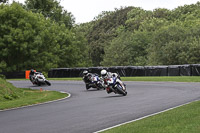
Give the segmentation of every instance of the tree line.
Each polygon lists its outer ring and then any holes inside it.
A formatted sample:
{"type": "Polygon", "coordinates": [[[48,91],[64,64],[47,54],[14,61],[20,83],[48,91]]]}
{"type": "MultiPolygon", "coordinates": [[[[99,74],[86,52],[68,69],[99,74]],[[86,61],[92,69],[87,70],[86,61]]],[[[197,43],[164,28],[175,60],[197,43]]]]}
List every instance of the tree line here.
{"type": "Polygon", "coordinates": [[[200,2],[195,3],[197,4],[186,5],[178,7],[173,10],[170,10],[162,8],[155,9],[152,11],[143,10],[142,8],[134,7],[128,7],[117,9],[112,12],[102,12],[96,20],[87,24],[83,24],[81,27],[89,30],[85,30],[87,33],[88,45],[90,49],[92,62],[96,66],[119,66],[130,65],[134,66],[145,65],[168,65],[191,64],[200,64],[200,31],[200,2]],[[91,28],[87,28],[88,25],[91,28]]]}
{"type": "Polygon", "coordinates": [[[104,11],[94,18],[91,22],[79,24],[75,24],[75,17],[61,6],[59,1],[53,0],[26,0],[24,5],[16,2],[8,4],[3,0],[0,6],[0,71],[5,71],[9,72],[16,71],[21,71],[32,68],[47,71],[51,68],[64,67],[80,67],[103,66],[119,66],[130,65],[134,66],[149,65],[161,65],[200,64],[200,54],[200,1],[195,4],[181,6],[171,10],[160,8],[155,9],[152,11],[148,11],[138,7],[122,7],[113,11],[104,11]]]}

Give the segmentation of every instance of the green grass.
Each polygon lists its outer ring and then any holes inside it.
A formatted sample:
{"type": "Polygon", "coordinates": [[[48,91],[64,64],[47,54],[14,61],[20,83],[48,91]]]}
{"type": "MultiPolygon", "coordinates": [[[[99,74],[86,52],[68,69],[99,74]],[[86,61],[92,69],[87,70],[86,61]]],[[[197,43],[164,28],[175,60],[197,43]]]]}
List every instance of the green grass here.
{"type": "Polygon", "coordinates": [[[159,77],[153,76],[149,76],[145,77],[122,77],[120,78],[124,81],[163,81],[167,82],[165,81],[170,82],[168,81],[177,82],[200,82],[200,77],[198,76],[157,76],[159,77]]]}
{"type": "Polygon", "coordinates": [[[12,84],[7,82],[6,80],[0,79],[0,110],[12,108],[18,107],[35,104],[41,103],[54,100],[63,98],[67,96],[69,94],[62,93],[55,91],[49,91],[41,90],[43,91],[37,90],[28,89],[18,88],[14,87],[12,84]]]}
{"type": "Polygon", "coordinates": [[[172,110],[153,116],[137,121],[127,124],[121,126],[102,132],[103,133],[199,133],[200,131],[200,101],[197,101],[172,110]]]}
{"type": "MultiPolygon", "coordinates": [[[[120,78],[124,81],[156,81],[160,82],[158,81],[171,82],[200,82],[200,76],[148,76],[144,77],[122,77],[120,78]]],[[[48,78],[48,80],[62,80],[77,81],[81,81],[82,79],[82,77],[78,77],[74,78],[48,78]]],[[[26,79],[8,79],[11,80],[28,80],[26,79]]]]}
{"type": "MultiPolygon", "coordinates": [[[[146,77],[121,77],[122,81],[156,81],[160,82],[158,81],[171,82],[200,82],[200,77],[198,76],[150,76],[146,77]]],[[[50,80],[71,80],[80,81],[83,79],[80,77],[76,78],[47,78],[50,80]]]]}

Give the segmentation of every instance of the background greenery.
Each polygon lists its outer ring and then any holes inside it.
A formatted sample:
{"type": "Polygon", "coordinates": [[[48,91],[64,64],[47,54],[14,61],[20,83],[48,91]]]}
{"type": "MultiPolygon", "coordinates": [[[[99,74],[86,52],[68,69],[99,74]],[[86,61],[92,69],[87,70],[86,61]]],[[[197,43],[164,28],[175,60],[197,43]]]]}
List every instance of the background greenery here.
{"type": "Polygon", "coordinates": [[[160,8],[155,9],[152,11],[148,11],[138,7],[122,7],[113,11],[103,11],[91,22],[79,24],[75,24],[75,19],[73,15],[62,7],[59,1],[53,0],[26,0],[24,5],[14,2],[11,4],[6,3],[6,0],[1,0],[0,9],[0,71],[10,72],[17,71],[22,71],[33,68],[37,70],[47,71],[51,68],[62,67],[79,67],[102,66],[117,66],[130,65],[134,66],[141,65],[165,65],[198,64],[200,63],[200,5],[200,1],[195,4],[181,6],[171,10],[160,8]]]}

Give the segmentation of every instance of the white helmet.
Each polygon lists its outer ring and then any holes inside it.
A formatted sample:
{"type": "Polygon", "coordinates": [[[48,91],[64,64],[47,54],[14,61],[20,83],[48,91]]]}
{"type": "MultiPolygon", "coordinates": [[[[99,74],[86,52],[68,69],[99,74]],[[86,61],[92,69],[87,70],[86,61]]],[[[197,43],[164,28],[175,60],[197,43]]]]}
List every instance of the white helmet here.
{"type": "Polygon", "coordinates": [[[101,76],[104,77],[107,75],[107,71],[105,70],[101,70],[101,76]]]}
{"type": "Polygon", "coordinates": [[[88,71],[86,70],[82,72],[84,73],[82,74],[87,75],[88,73],[88,71]]]}

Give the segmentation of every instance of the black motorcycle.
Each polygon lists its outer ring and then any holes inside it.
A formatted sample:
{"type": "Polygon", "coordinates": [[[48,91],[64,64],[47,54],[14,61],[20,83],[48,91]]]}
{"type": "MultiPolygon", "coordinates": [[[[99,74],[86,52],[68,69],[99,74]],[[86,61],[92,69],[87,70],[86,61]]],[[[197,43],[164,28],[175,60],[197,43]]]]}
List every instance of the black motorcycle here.
{"type": "Polygon", "coordinates": [[[89,76],[84,76],[83,79],[84,83],[85,81],[86,86],[86,90],[90,89],[91,88],[97,88],[97,90],[104,89],[103,84],[103,80],[96,74],[92,74],[89,76]]]}

